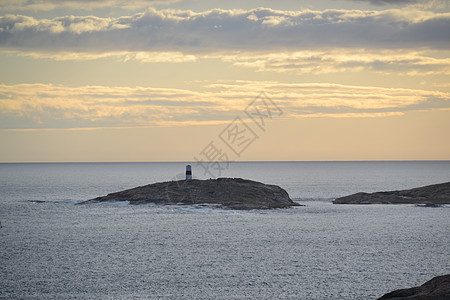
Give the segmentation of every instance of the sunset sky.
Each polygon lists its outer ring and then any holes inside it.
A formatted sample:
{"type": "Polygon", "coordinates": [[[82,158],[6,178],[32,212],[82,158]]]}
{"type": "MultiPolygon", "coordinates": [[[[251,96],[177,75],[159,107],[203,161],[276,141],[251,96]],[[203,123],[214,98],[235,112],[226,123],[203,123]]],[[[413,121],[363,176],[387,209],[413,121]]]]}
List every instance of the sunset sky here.
{"type": "Polygon", "coordinates": [[[392,0],[253,0],[243,1],[187,0],[94,0],[0,0],[0,162],[187,161],[191,161],[214,150],[229,160],[248,161],[371,160],[449,160],[450,153],[450,1],[392,0]]]}

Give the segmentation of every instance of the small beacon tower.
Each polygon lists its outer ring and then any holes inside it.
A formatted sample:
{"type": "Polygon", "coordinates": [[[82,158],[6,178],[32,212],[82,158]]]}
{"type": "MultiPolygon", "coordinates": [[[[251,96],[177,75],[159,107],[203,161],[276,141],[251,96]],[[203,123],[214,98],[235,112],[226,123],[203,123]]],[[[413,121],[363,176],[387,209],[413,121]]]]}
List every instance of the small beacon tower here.
{"type": "Polygon", "coordinates": [[[191,180],[192,178],[192,176],[191,165],[186,165],[186,180],[191,180]]]}

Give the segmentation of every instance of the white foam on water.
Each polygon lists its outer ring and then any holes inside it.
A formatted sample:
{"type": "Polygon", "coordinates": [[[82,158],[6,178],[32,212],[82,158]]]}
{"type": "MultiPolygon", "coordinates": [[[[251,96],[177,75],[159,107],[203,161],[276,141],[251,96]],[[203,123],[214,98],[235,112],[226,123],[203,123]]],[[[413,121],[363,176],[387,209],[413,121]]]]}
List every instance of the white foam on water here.
{"type": "Polygon", "coordinates": [[[117,201],[115,202],[103,202],[91,203],[88,205],[93,205],[110,206],[125,206],[130,205],[130,201],[117,201]]]}

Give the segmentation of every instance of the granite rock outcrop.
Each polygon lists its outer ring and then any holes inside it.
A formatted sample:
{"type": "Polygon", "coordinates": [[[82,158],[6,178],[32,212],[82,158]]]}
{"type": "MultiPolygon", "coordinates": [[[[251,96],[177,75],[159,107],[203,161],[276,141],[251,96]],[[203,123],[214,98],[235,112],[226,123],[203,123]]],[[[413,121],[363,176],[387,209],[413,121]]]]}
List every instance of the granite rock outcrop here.
{"type": "Polygon", "coordinates": [[[279,186],[266,184],[259,182],[238,178],[217,178],[219,179],[199,180],[195,179],[163,182],[151,184],[122,191],[113,193],[100,197],[82,202],[80,204],[127,201],[131,204],[143,204],[147,203],[188,205],[203,204],[215,205],[232,209],[262,209],[285,208],[300,205],[291,200],[287,192],[279,186]]]}
{"type": "Polygon", "coordinates": [[[333,201],[334,204],[424,204],[427,206],[435,206],[445,204],[450,204],[450,182],[432,185],[406,190],[392,191],[369,193],[364,193],[362,192],[338,198],[333,201]]]}
{"type": "Polygon", "coordinates": [[[393,291],[384,295],[377,300],[446,300],[450,299],[450,274],[447,275],[444,275],[435,277],[425,283],[421,286],[403,289],[393,291]]]}

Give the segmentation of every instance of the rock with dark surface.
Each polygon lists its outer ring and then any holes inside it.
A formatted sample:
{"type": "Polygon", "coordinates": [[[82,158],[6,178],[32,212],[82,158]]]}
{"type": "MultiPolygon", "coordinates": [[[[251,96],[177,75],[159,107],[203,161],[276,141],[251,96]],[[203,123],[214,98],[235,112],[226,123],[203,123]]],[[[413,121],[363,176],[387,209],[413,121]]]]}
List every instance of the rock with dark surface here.
{"type": "Polygon", "coordinates": [[[441,204],[450,204],[450,182],[438,184],[406,190],[369,193],[358,193],[348,196],[338,198],[333,201],[334,204],[427,204],[430,206],[435,206],[441,204]]]}
{"type": "Polygon", "coordinates": [[[237,178],[218,178],[220,179],[200,180],[184,180],[164,182],[151,184],[110,194],[80,203],[80,204],[106,202],[128,201],[132,204],[143,204],[147,203],[164,204],[209,204],[218,205],[233,209],[262,209],[283,208],[300,205],[291,200],[287,192],[279,186],[273,185],[269,185],[254,181],[237,178]]]}
{"type": "Polygon", "coordinates": [[[447,275],[439,276],[433,278],[427,282],[420,286],[411,288],[397,290],[386,294],[377,300],[387,300],[385,299],[394,300],[450,300],[450,274],[447,275]]]}

